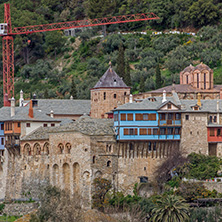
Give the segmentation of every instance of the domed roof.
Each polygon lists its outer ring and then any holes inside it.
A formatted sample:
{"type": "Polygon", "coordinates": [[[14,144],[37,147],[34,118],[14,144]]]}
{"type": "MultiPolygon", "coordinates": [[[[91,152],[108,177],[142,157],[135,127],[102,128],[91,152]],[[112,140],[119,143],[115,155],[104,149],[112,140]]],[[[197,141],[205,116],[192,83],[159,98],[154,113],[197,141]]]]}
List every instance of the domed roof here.
{"type": "Polygon", "coordinates": [[[195,67],[190,64],[189,66],[185,68],[182,72],[191,72],[194,68],[195,67]]]}
{"type": "Polygon", "coordinates": [[[206,70],[211,71],[211,69],[209,68],[210,67],[205,64],[203,64],[202,62],[193,69],[195,70],[200,70],[198,71],[206,70]]]}

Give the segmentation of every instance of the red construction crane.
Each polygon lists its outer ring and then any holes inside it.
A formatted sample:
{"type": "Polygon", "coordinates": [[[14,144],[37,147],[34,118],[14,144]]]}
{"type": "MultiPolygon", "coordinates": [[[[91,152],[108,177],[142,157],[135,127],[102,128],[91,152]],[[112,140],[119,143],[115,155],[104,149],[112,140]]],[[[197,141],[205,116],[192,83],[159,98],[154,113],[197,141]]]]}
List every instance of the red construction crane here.
{"type": "Polygon", "coordinates": [[[113,24],[133,22],[139,21],[152,20],[158,19],[160,18],[153,13],[148,13],[128,15],[109,17],[106,18],[92,19],[73,21],[58,23],[46,24],[21,27],[12,28],[11,23],[10,4],[6,3],[4,5],[4,23],[0,23],[0,36],[3,36],[2,42],[3,44],[3,88],[4,106],[10,106],[9,98],[14,97],[14,52],[13,35],[28,34],[39,32],[53,31],[57,30],[61,30],[75,28],[88,27],[104,25],[113,24]]]}

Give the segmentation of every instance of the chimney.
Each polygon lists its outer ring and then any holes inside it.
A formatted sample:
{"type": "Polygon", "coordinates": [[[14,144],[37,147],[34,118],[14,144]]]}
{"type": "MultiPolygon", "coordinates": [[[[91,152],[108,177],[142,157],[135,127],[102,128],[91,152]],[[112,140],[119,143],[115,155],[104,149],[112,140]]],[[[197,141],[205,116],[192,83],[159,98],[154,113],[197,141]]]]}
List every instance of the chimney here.
{"type": "Polygon", "coordinates": [[[163,96],[162,103],[166,102],[167,101],[166,96],[166,90],[163,91],[163,96]]]}
{"type": "Polygon", "coordinates": [[[132,94],[130,94],[129,99],[129,103],[132,103],[133,102],[133,98],[132,94]]]}
{"type": "Polygon", "coordinates": [[[22,107],[23,105],[24,100],[23,97],[23,91],[21,89],[20,93],[19,106],[22,107]]]}
{"type": "Polygon", "coordinates": [[[10,107],[8,106],[10,106],[10,102],[8,98],[8,94],[6,93],[4,96],[4,106],[10,107]]]}
{"type": "Polygon", "coordinates": [[[70,99],[71,100],[73,100],[73,96],[71,94],[70,99]]]}
{"type": "Polygon", "coordinates": [[[33,95],[32,103],[33,107],[38,107],[38,102],[36,94],[33,95]]]}
{"type": "Polygon", "coordinates": [[[201,106],[201,95],[202,94],[198,93],[197,98],[198,99],[197,104],[200,108],[201,106]]]}
{"type": "Polygon", "coordinates": [[[51,110],[50,115],[51,118],[54,118],[54,114],[53,110],[51,110]]]}
{"type": "Polygon", "coordinates": [[[14,97],[12,97],[11,102],[11,117],[15,116],[15,101],[14,97]]]}
{"type": "Polygon", "coordinates": [[[29,110],[29,117],[32,118],[34,117],[33,111],[33,107],[32,100],[30,101],[29,110]]]}

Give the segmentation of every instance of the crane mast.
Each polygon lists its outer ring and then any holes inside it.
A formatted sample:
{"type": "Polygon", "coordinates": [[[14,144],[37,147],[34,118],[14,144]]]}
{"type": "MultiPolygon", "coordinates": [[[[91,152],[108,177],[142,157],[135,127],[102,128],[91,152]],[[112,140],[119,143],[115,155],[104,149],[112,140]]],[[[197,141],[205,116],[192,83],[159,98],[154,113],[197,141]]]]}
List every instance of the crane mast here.
{"type": "Polygon", "coordinates": [[[4,106],[10,106],[10,100],[14,95],[14,42],[13,37],[14,35],[27,34],[50,31],[61,30],[76,28],[89,27],[105,25],[114,24],[142,21],[159,19],[160,18],[153,13],[147,13],[117,16],[102,18],[91,19],[72,21],[57,23],[46,24],[12,28],[11,23],[10,4],[6,3],[4,5],[4,23],[0,23],[0,36],[3,36],[2,40],[3,48],[3,88],[4,106]]]}

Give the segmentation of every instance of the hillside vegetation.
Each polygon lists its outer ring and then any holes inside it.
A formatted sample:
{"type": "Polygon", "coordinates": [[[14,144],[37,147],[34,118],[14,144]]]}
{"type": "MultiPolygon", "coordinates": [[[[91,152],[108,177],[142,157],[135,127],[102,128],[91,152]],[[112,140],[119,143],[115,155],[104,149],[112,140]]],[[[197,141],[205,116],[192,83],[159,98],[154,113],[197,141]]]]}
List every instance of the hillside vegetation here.
{"type": "MultiPolygon", "coordinates": [[[[78,33],[76,37],[66,37],[62,31],[50,32],[16,36],[15,41],[15,94],[17,99],[22,88],[27,99],[32,93],[36,93],[39,98],[69,98],[71,94],[77,99],[89,99],[90,95],[89,91],[108,68],[109,60],[117,72],[132,88],[133,93],[147,91],[179,81],[179,72],[190,64],[195,65],[202,61],[214,69],[215,84],[222,84],[221,66],[222,34],[220,23],[222,10],[222,5],[221,1],[205,0],[188,1],[174,0],[127,0],[123,1],[117,0],[73,0],[69,1],[53,0],[11,0],[12,25],[15,27],[66,21],[70,21],[87,18],[104,17],[117,15],[148,12],[152,11],[161,18],[155,21],[137,22],[118,25],[110,25],[105,28],[101,27],[88,28],[78,33]],[[152,35],[154,31],[168,31],[173,29],[184,32],[184,34],[166,34],[152,35]],[[156,81],[156,74],[160,68],[162,77],[156,81]],[[193,36],[186,33],[191,31],[198,34],[193,36]],[[101,36],[106,29],[107,36],[101,36]],[[146,35],[138,33],[146,30],[146,35]],[[118,32],[127,32],[128,34],[118,34],[118,32]],[[131,79],[127,77],[130,72],[131,79]]],[[[4,21],[3,15],[4,7],[3,1],[0,0],[0,22],[4,21]]],[[[0,73],[2,77],[2,59],[0,65],[0,73]]],[[[2,45],[0,45],[0,55],[2,52],[2,45]]]]}

